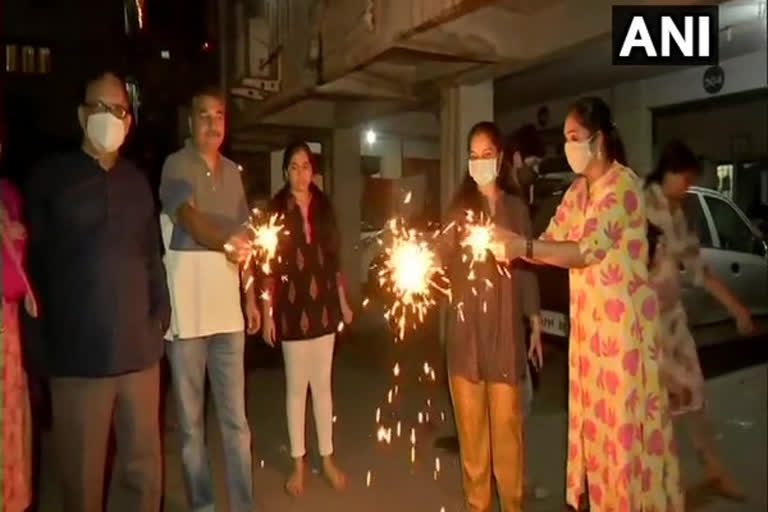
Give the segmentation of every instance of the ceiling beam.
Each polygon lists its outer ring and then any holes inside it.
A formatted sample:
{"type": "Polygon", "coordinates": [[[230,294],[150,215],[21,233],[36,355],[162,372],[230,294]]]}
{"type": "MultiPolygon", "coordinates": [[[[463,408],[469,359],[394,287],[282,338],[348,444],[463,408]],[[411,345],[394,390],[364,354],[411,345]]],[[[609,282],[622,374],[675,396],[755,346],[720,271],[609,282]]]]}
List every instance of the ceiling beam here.
{"type": "Polygon", "coordinates": [[[317,87],[316,92],[322,95],[336,95],[369,98],[413,100],[415,99],[409,85],[403,81],[379,75],[362,70],[352,73],[332,82],[317,87]]]}
{"type": "Polygon", "coordinates": [[[339,103],[336,110],[336,127],[343,128],[357,126],[375,119],[405,111],[418,110],[428,102],[424,100],[411,101],[395,100],[389,100],[385,101],[355,101],[339,103]]]}
{"type": "MultiPolygon", "coordinates": [[[[376,10],[374,14],[375,30],[363,30],[364,24],[362,19],[342,42],[338,43],[324,52],[320,83],[332,82],[350,72],[365,67],[394,45],[415,35],[457,18],[482,7],[492,4],[496,0],[457,0],[440,2],[432,0],[412,0],[407,7],[399,2],[375,2],[376,10]]],[[[333,7],[329,6],[322,32],[333,31],[333,7]]]]}

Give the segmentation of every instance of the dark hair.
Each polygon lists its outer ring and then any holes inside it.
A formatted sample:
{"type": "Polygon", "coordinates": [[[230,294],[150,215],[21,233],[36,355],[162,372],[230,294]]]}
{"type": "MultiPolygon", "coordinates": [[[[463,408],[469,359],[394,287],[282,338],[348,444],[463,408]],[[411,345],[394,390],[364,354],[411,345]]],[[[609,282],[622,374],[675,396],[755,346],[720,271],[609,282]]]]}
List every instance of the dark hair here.
{"type": "MultiPolygon", "coordinates": [[[[467,172],[464,179],[452,202],[452,209],[471,210],[478,213],[482,210],[483,200],[482,196],[476,183],[467,170],[467,172]]],[[[503,143],[503,138],[500,130],[495,123],[488,121],[484,121],[476,124],[470,129],[467,139],[467,148],[469,152],[473,138],[480,134],[485,134],[501,154],[504,150],[503,143]]],[[[507,162],[508,155],[505,153],[500,164],[500,170],[496,179],[496,184],[502,191],[512,194],[516,192],[510,188],[510,180],[507,175],[511,170],[511,165],[507,162]]]]}
{"type": "Polygon", "coordinates": [[[615,161],[623,165],[627,165],[626,152],[623,142],[613,121],[610,109],[604,100],[598,97],[591,96],[581,98],[572,104],[568,110],[568,114],[576,116],[580,124],[593,134],[599,131],[603,134],[605,155],[609,161],[615,161]]]}
{"type": "Polygon", "coordinates": [[[282,168],[284,175],[288,171],[291,161],[296,154],[301,151],[305,152],[312,165],[314,171],[313,152],[306,142],[297,140],[290,143],[289,144],[284,151],[283,157],[282,168]]]}
{"type": "MultiPolygon", "coordinates": [[[[685,172],[694,172],[697,176],[701,174],[702,170],[701,163],[691,149],[680,140],[671,140],[664,145],[656,166],[651,174],[646,177],[645,186],[647,187],[653,184],[660,184],[663,180],[665,175],[670,173],[677,174],[685,172]]],[[[663,234],[662,229],[649,221],[647,228],[647,237],[649,245],[649,261],[653,262],[656,252],[656,247],[660,238],[663,234]]]]}
{"type": "Polygon", "coordinates": [[[226,107],[226,94],[217,86],[208,84],[197,88],[193,92],[190,98],[189,105],[193,110],[196,102],[203,97],[208,97],[217,99],[226,107]]]}
{"type": "MultiPolygon", "coordinates": [[[[326,251],[328,256],[335,259],[334,265],[338,263],[341,241],[340,234],[333,205],[330,198],[312,181],[309,188],[312,199],[309,214],[309,221],[320,245],[326,251]]],[[[301,234],[303,229],[301,223],[290,225],[291,222],[295,222],[295,218],[288,215],[297,208],[295,198],[291,191],[290,185],[287,181],[272,199],[268,207],[268,211],[285,214],[289,233],[301,234]]],[[[283,171],[286,172],[294,155],[300,151],[306,151],[311,162],[313,154],[308,144],[302,141],[296,141],[289,144],[284,151],[283,164],[283,171]]]]}
{"type": "Polygon", "coordinates": [[[120,72],[108,69],[101,69],[87,75],[83,83],[81,101],[86,102],[88,91],[94,84],[107,77],[113,77],[119,81],[125,93],[126,97],[130,104],[130,98],[127,89],[125,76],[120,72]]]}
{"type": "Polygon", "coordinates": [[[694,172],[698,177],[702,172],[702,167],[700,161],[689,147],[680,140],[671,140],[664,145],[657,163],[652,173],[647,176],[646,180],[646,184],[655,183],[661,183],[665,175],[669,173],[673,173],[694,172]]]}

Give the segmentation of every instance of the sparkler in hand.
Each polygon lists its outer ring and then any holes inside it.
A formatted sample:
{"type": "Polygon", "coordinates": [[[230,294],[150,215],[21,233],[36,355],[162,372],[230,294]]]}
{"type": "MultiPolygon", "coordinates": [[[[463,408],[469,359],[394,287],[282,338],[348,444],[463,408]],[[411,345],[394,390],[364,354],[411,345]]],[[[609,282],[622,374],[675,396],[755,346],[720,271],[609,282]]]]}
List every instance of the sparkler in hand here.
{"type": "MultiPolygon", "coordinates": [[[[271,263],[275,259],[280,235],[286,232],[282,223],[282,216],[274,214],[264,220],[264,214],[257,209],[253,209],[251,218],[245,225],[244,243],[247,247],[247,254],[241,262],[241,268],[244,273],[253,260],[258,264],[264,274],[271,275],[271,263]]],[[[229,254],[237,249],[228,243],[223,247],[229,254]]],[[[247,291],[253,281],[253,277],[249,276],[248,280],[244,287],[247,291]]]]}
{"type": "Polygon", "coordinates": [[[468,279],[475,280],[474,266],[478,263],[487,262],[490,252],[496,261],[498,270],[500,274],[510,277],[508,270],[499,264],[507,260],[503,243],[496,239],[495,233],[497,229],[490,219],[481,213],[478,219],[472,211],[467,211],[463,237],[460,242],[461,248],[469,248],[469,253],[463,256],[463,263],[469,263],[470,273],[468,279]]]}

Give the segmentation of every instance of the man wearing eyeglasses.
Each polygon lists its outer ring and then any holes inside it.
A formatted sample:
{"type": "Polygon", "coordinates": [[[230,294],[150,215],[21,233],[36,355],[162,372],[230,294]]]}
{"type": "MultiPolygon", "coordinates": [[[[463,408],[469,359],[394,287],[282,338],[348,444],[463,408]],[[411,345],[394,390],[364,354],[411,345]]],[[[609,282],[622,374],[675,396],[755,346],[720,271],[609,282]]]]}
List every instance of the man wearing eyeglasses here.
{"type": "Polygon", "coordinates": [[[144,174],[118,153],[133,121],[124,83],[113,73],[100,73],[87,81],[84,98],[77,112],[83,135],[81,148],[48,159],[33,172],[27,188],[29,235],[29,267],[40,302],[42,336],[51,389],[54,441],[61,485],[61,509],[70,512],[101,512],[105,461],[110,430],[113,426],[117,445],[115,469],[109,498],[110,509],[137,512],[158,512],[162,489],[159,413],[159,362],[163,354],[163,334],[169,325],[170,305],[152,193],[144,174]]]}

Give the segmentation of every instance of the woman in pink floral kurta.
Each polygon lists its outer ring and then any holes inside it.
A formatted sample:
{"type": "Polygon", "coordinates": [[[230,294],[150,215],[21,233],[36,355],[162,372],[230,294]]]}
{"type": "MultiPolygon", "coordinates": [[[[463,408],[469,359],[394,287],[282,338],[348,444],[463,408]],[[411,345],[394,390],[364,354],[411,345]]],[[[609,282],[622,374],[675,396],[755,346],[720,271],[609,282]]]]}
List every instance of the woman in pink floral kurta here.
{"type": "Polygon", "coordinates": [[[571,506],[578,507],[581,496],[587,491],[592,512],[683,512],[684,502],[667,397],[659,378],[658,310],[656,294],[648,282],[646,224],[641,182],[631,170],[623,165],[624,152],[608,108],[601,99],[585,98],[575,104],[565,122],[566,154],[570,165],[579,176],[567,192],[541,241],[524,240],[509,233],[497,234],[507,240],[507,249],[512,257],[525,257],[534,262],[570,268],[571,326],[569,353],[569,417],[567,486],[566,499],[571,506]]]}

